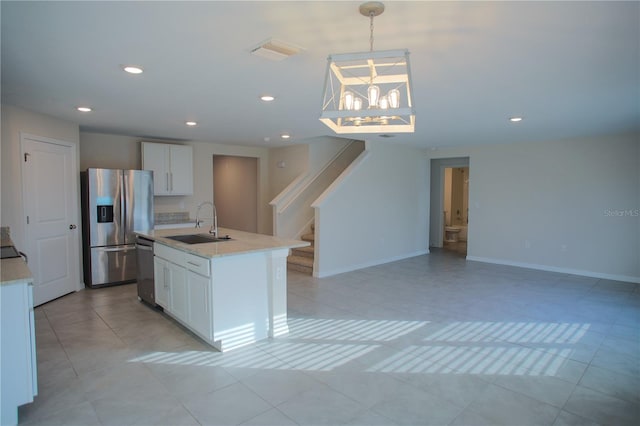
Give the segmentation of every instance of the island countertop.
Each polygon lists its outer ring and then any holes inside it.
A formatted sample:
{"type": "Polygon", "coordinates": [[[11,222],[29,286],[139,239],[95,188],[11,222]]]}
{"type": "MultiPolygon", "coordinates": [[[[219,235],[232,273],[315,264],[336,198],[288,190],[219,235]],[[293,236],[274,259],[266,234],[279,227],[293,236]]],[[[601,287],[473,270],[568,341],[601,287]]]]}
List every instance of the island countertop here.
{"type": "Polygon", "coordinates": [[[208,227],[202,228],[181,228],[159,229],[143,232],[136,231],[137,234],[161,244],[196,255],[208,258],[235,255],[246,253],[270,251],[277,249],[306,247],[311,243],[299,240],[283,239],[271,236],[223,228],[218,228],[218,235],[223,236],[229,235],[231,239],[226,241],[195,244],[189,244],[165,238],[169,236],[197,234],[204,234],[208,235],[208,227]]]}

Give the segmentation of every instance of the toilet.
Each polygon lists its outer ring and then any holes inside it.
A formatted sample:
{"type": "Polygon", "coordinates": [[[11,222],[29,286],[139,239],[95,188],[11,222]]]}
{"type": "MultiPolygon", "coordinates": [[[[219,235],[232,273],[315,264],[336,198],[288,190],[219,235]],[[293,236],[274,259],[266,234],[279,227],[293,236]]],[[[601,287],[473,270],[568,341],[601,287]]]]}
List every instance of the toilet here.
{"type": "Polygon", "coordinates": [[[454,226],[445,226],[445,242],[458,242],[458,234],[460,233],[461,229],[461,228],[454,226]]]}

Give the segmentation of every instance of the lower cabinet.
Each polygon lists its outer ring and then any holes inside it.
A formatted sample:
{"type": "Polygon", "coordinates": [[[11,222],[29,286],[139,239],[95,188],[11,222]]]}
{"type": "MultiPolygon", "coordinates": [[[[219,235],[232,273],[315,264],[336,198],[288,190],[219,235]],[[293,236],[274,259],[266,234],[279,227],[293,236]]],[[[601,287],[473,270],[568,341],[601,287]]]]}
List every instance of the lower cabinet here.
{"type": "Polygon", "coordinates": [[[18,406],[32,402],[37,394],[37,374],[35,336],[35,327],[33,305],[33,286],[29,281],[6,284],[0,284],[0,387],[0,425],[14,425],[18,423],[18,406]]]}
{"type": "Polygon", "coordinates": [[[213,320],[211,294],[212,281],[210,269],[210,259],[204,258],[180,251],[157,243],[154,247],[154,263],[156,303],[164,308],[169,314],[206,340],[212,340],[213,320]]]}
{"type": "Polygon", "coordinates": [[[154,280],[155,302],[164,309],[169,309],[169,285],[170,279],[168,269],[168,262],[165,260],[156,256],[154,259],[154,280]]]}
{"type": "Polygon", "coordinates": [[[184,267],[168,262],[168,267],[170,278],[170,284],[169,309],[172,315],[173,315],[178,319],[185,322],[188,321],[189,312],[188,297],[188,289],[186,277],[186,270],[184,267]]]}
{"type": "Polygon", "coordinates": [[[187,280],[189,311],[188,322],[197,333],[209,339],[212,339],[212,313],[210,307],[210,291],[211,283],[210,278],[195,273],[191,271],[187,271],[187,280]]]}

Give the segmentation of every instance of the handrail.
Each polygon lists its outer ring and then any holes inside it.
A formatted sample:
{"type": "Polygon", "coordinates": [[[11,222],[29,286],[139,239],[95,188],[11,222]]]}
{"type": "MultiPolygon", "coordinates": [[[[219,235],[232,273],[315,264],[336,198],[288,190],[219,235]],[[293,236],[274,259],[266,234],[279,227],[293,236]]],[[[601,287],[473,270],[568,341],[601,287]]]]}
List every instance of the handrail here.
{"type": "Polygon", "coordinates": [[[286,203],[285,206],[278,209],[278,213],[282,213],[290,204],[292,200],[300,193],[307,189],[309,185],[322,175],[343,153],[353,146],[353,144],[358,140],[352,140],[349,144],[346,145],[333,156],[316,174],[311,176],[306,173],[300,175],[295,179],[268,204],[273,205],[277,205],[281,203],[286,203]],[[294,189],[299,186],[301,186],[298,190],[294,189]]]}
{"type": "Polygon", "coordinates": [[[314,212],[311,206],[318,197],[322,195],[333,182],[363,150],[361,141],[352,140],[349,144],[342,148],[318,171],[312,175],[308,174],[302,174],[295,179],[276,197],[269,203],[273,209],[273,227],[274,235],[282,237],[293,238],[298,237],[313,220],[314,212]]]}

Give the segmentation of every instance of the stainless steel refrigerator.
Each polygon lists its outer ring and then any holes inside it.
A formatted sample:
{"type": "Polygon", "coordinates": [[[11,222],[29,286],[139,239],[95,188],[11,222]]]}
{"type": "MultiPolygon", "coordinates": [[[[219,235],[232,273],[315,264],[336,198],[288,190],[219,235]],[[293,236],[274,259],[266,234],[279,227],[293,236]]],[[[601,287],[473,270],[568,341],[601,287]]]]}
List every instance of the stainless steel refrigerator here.
{"type": "Polygon", "coordinates": [[[153,172],[142,170],[123,170],[90,168],[81,173],[84,283],[89,287],[97,287],[134,282],[136,278],[136,252],[134,231],[148,231],[154,228],[153,172]]]}

